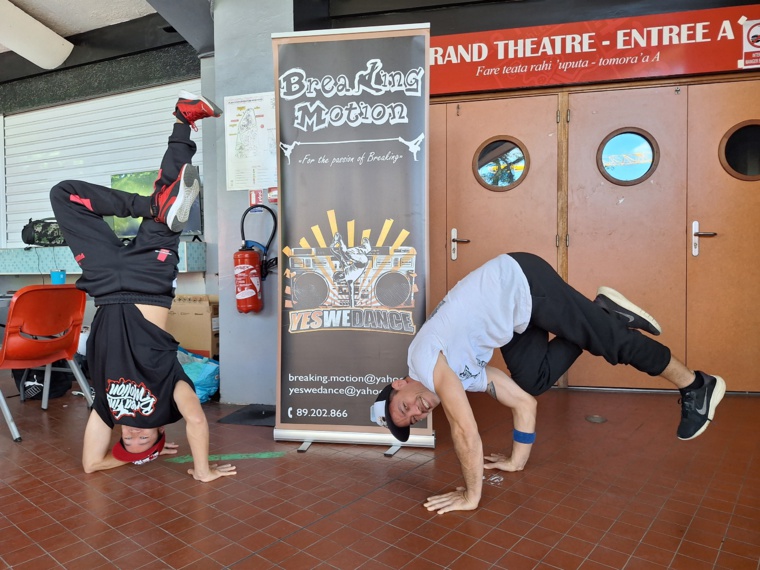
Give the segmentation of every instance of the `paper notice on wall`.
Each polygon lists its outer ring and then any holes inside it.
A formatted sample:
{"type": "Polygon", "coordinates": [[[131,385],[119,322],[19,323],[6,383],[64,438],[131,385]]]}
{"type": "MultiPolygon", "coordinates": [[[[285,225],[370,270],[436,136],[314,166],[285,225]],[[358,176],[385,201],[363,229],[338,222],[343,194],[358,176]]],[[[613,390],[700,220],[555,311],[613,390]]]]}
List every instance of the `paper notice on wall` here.
{"type": "Polygon", "coordinates": [[[274,92],[225,97],[224,106],[227,190],[241,190],[268,189],[277,187],[276,125],[274,92]]]}
{"type": "Polygon", "coordinates": [[[744,42],[742,68],[749,69],[760,68],[760,20],[748,20],[743,22],[744,42]]]}

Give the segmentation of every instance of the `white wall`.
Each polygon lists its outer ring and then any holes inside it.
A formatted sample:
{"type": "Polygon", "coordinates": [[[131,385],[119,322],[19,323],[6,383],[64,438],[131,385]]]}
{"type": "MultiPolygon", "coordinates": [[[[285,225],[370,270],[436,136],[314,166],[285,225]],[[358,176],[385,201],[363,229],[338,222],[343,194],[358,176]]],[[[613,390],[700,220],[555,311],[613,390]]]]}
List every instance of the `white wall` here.
{"type": "MultiPolygon", "coordinates": [[[[207,264],[207,291],[214,294],[214,279],[218,273],[218,293],[220,297],[220,324],[221,402],[242,404],[246,403],[275,404],[276,394],[278,342],[278,321],[277,298],[280,284],[277,273],[268,277],[264,286],[264,310],[260,313],[239,314],[236,309],[232,268],[232,256],[240,247],[240,217],[249,204],[247,192],[228,192],[223,185],[226,178],[224,148],[224,121],[206,121],[204,131],[206,181],[216,180],[216,221],[206,217],[206,238],[210,255],[207,264]],[[211,252],[218,249],[218,260],[211,252]],[[218,232],[210,231],[214,223],[218,232]]],[[[202,60],[202,90],[221,105],[225,97],[274,90],[273,65],[271,34],[293,31],[293,3],[267,0],[217,0],[214,4],[215,53],[213,60],[202,60]]],[[[267,216],[249,216],[245,227],[250,240],[268,237],[272,219],[267,216]]],[[[275,237],[269,257],[273,257],[278,250],[279,236],[275,237]]],[[[213,197],[207,181],[204,192],[206,197],[213,197]]]]}

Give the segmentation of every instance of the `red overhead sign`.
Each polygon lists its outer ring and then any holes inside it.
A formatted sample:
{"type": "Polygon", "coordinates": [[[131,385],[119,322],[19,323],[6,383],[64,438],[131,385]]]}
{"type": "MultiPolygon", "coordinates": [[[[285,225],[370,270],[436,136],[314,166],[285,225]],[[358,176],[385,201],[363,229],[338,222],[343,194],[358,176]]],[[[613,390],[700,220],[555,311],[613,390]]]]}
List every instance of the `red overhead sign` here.
{"type": "Polygon", "coordinates": [[[735,7],[522,28],[431,37],[431,95],[537,87],[722,72],[760,68],[760,4],[735,7]]]}

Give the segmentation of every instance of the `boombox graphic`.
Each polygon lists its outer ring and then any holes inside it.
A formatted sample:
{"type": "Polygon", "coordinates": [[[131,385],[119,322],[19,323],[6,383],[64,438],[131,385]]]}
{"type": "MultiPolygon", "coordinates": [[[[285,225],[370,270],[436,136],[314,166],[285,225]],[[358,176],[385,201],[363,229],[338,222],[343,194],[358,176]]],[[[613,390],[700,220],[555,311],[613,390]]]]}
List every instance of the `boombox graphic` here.
{"type": "Polygon", "coordinates": [[[385,307],[392,308],[414,307],[416,250],[412,247],[398,247],[393,250],[389,246],[371,247],[366,237],[360,246],[347,248],[343,245],[340,235],[336,234],[331,247],[321,248],[294,248],[289,258],[290,280],[293,309],[300,310],[321,307],[385,307]]]}

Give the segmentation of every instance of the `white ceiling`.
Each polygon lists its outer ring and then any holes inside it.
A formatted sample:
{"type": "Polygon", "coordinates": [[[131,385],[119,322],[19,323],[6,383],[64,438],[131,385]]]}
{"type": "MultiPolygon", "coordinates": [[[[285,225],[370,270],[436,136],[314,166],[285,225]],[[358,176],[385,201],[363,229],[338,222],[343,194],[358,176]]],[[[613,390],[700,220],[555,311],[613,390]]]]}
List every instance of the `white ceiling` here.
{"type": "MultiPolygon", "coordinates": [[[[145,0],[10,0],[11,3],[64,38],[68,36],[135,19],[156,12],[145,0]]],[[[9,50],[0,44],[0,52],[5,52],[9,50]]]]}

